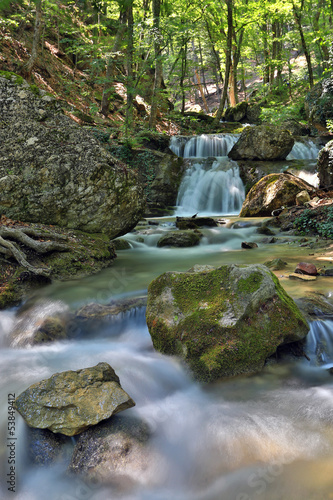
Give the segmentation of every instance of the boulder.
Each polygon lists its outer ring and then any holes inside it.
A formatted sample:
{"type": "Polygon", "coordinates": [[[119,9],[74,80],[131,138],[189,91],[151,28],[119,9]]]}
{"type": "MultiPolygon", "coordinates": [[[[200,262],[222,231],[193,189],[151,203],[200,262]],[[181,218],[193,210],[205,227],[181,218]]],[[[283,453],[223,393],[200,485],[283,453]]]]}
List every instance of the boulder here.
{"type": "Polygon", "coordinates": [[[261,120],[260,117],[263,105],[259,103],[251,103],[251,101],[248,105],[246,112],[246,121],[251,124],[260,124],[261,120]]]}
{"type": "Polygon", "coordinates": [[[180,247],[189,247],[198,245],[202,236],[201,232],[187,231],[176,231],[172,232],[169,232],[158,240],[157,245],[159,247],[171,246],[180,247]]]}
{"type": "Polygon", "coordinates": [[[110,365],[106,363],[100,363],[94,367],[73,371],[67,371],[55,374],[48,379],[32,385],[15,399],[14,406],[30,427],[45,429],[69,436],[73,436],[123,410],[133,407],[135,403],[121,387],[119,379],[110,365]]]}
{"type": "Polygon", "coordinates": [[[318,175],[320,184],[320,188],[328,187],[333,185],[333,141],[329,141],[323,149],[320,150],[317,163],[318,175]]]}
{"type": "Polygon", "coordinates": [[[5,78],[0,75],[0,207],[1,212],[11,218],[23,221],[51,224],[92,233],[103,232],[113,238],[126,233],[134,227],[140,218],[145,207],[145,199],[142,185],[133,171],[129,170],[106,150],[88,129],[82,128],[62,113],[61,107],[54,98],[43,91],[33,90],[23,79],[20,85],[12,79],[5,78]]]}
{"type": "Polygon", "coordinates": [[[248,102],[246,101],[242,101],[235,106],[233,107],[228,107],[225,112],[224,117],[226,121],[231,122],[239,122],[245,119],[248,106],[248,102]]]}
{"type": "Polygon", "coordinates": [[[285,269],[288,264],[285,260],[284,262],[281,258],[278,258],[271,260],[264,263],[264,265],[265,265],[271,269],[271,270],[276,271],[280,270],[285,269]]]}
{"type": "Polygon", "coordinates": [[[111,483],[120,487],[126,487],[133,486],[133,483],[146,484],[155,482],[159,474],[157,470],[156,452],[151,447],[149,441],[151,434],[149,427],[145,422],[136,417],[121,417],[117,416],[89,429],[81,434],[77,441],[68,470],[72,474],[78,474],[91,481],[99,483],[111,483]]]}
{"type": "Polygon", "coordinates": [[[70,438],[58,433],[57,434],[45,429],[39,429],[28,427],[26,436],[27,442],[27,447],[29,463],[41,466],[48,466],[58,461],[63,461],[66,457],[66,447],[70,438]]]}
{"type": "Polygon", "coordinates": [[[240,138],[230,151],[228,155],[232,160],[284,160],[290,152],[295,142],[289,131],[285,130],[269,125],[260,125],[253,127],[246,127],[241,134],[240,138]]]}
{"type": "Polygon", "coordinates": [[[251,188],[244,202],[240,213],[240,217],[260,217],[271,216],[273,211],[283,207],[296,205],[296,195],[300,192],[304,190],[310,193],[314,192],[314,188],[305,181],[289,173],[282,173],[278,174],[271,174],[263,178],[251,188]]]}
{"type": "Polygon", "coordinates": [[[293,119],[289,119],[284,121],[283,121],[281,125],[281,128],[288,130],[291,134],[292,136],[297,137],[310,135],[310,129],[297,121],[297,120],[293,119]]]}
{"type": "Polygon", "coordinates": [[[295,300],[295,301],[299,308],[302,312],[305,317],[310,321],[316,320],[318,316],[326,317],[322,319],[333,319],[333,304],[329,301],[325,295],[321,294],[317,292],[308,292],[306,296],[295,300]]]}
{"type": "Polygon", "coordinates": [[[195,266],[186,272],[168,272],[161,275],[149,285],[146,318],[155,349],[166,354],[181,356],[187,363],[198,380],[211,381],[221,377],[256,372],[264,366],[266,358],[274,353],[279,345],[300,340],[308,333],[308,326],[292,299],[286,293],[275,276],[265,265],[252,265],[241,267],[230,265],[217,268],[210,266],[195,266]]]}
{"type": "Polygon", "coordinates": [[[333,119],[333,78],[326,78],[316,84],[305,97],[304,106],[306,116],[309,122],[314,125],[319,125],[326,128],[328,119],[333,119]]]}
{"type": "Polygon", "coordinates": [[[302,206],[309,202],[311,199],[309,194],[308,191],[305,190],[300,192],[296,195],[296,205],[298,206],[302,206]]]}
{"type": "Polygon", "coordinates": [[[294,272],[299,274],[303,274],[311,276],[317,276],[318,274],[318,272],[316,266],[310,263],[303,262],[299,262],[301,263],[298,263],[294,272]]]}

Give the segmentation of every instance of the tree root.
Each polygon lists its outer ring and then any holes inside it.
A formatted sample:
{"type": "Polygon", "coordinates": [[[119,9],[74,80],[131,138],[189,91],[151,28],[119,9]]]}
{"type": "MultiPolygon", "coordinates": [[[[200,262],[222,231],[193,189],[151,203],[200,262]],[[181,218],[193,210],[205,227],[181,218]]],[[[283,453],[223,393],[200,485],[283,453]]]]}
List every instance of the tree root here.
{"type": "Polygon", "coordinates": [[[70,247],[66,244],[55,241],[37,241],[30,237],[29,235],[41,238],[50,238],[63,240],[67,237],[53,233],[46,233],[29,228],[24,228],[16,229],[5,227],[0,227],[0,253],[6,257],[12,257],[22,266],[34,274],[48,277],[52,271],[48,268],[40,267],[35,267],[28,262],[25,254],[16,242],[18,242],[40,254],[43,254],[54,251],[69,251],[70,247]]]}

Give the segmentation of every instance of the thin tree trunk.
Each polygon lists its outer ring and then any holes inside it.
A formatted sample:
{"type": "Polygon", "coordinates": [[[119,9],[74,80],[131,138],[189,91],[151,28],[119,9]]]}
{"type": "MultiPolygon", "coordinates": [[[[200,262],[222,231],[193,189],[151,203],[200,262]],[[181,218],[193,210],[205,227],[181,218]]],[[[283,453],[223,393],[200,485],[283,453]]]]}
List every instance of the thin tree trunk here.
{"type": "Polygon", "coordinates": [[[311,56],[307,46],[306,43],[303,30],[301,19],[301,11],[303,7],[303,0],[300,12],[297,8],[295,4],[293,4],[293,8],[294,16],[299,32],[301,40],[302,48],[307,62],[309,81],[309,85],[311,89],[314,85],[313,72],[311,60],[311,56]]]}
{"type": "Polygon", "coordinates": [[[106,80],[104,85],[102,98],[101,109],[101,113],[105,116],[107,116],[109,112],[109,100],[112,92],[113,86],[113,81],[117,58],[117,55],[120,49],[125,31],[126,31],[126,16],[124,12],[121,12],[119,19],[119,25],[114,42],[114,44],[112,48],[112,52],[109,56],[107,64],[106,75],[106,80]]]}
{"type": "Polygon", "coordinates": [[[153,24],[155,33],[154,34],[154,42],[155,64],[155,74],[153,91],[149,123],[149,129],[155,129],[156,127],[158,105],[158,100],[160,92],[162,79],[162,64],[160,50],[160,27],[159,23],[160,11],[160,0],[153,0],[153,24]]]}
{"type": "Polygon", "coordinates": [[[36,0],[36,13],[34,31],[32,47],[31,54],[30,58],[24,66],[24,70],[30,75],[31,72],[38,58],[38,48],[41,34],[42,24],[42,0],[36,0]]]}
{"type": "Polygon", "coordinates": [[[215,118],[214,123],[216,126],[220,122],[227,97],[228,91],[228,85],[230,72],[231,62],[232,39],[233,31],[233,9],[232,0],[226,0],[227,6],[227,19],[228,25],[227,40],[226,63],[224,83],[224,86],[218,110],[215,118]]]}
{"type": "Polygon", "coordinates": [[[133,107],[134,89],[133,66],[133,52],[134,48],[133,41],[133,4],[131,3],[128,8],[127,13],[127,22],[128,26],[127,35],[127,92],[126,117],[125,116],[126,135],[131,131],[133,124],[133,107]]]}

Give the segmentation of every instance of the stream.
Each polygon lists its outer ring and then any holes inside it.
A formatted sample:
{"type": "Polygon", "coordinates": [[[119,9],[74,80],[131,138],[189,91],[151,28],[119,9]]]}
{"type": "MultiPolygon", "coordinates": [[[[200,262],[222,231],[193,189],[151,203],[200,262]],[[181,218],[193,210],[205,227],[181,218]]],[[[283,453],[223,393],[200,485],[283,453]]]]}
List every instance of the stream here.
{"type": "MultiPolygon", "coordinates": [[[[154,351],[145,320],[144,307],[120,315],[102,327],[91,325],[89,331],[79,338],[26,348],[10,348],[8,338],[15,325],[17,312],[14,308],[0,312],[1,377],[0,382],[1,403],[0,411],[1,499],[28,500],[169,500],[327,500],[333,497],[333,379],[328,370],[333,366],[333,321],[318,318],[311,323],[306,350],[309,358],[269,365],[259,374],[220,381],[207,385],[196,383],[179,359],[162,355],[154,351]],[[71,446],[64,460],[49,467],[32,466],[26,456],[26,427],[20,415],[16,414],[15,448],[16,488],[14,493],[7,489],[8,460],[7,401],[9,393],[18,395],[30,385],[60,371],[75,370],[95,365],[103,361],[109,363],[118,374],[122,386],[136,402],[136,406],[120,416],[137,416],[148,424],[151,431],[152,460],[118,472],[125,477],[121,484],[97,485],[84,482],[83,478],[69,476],[66,471],[70,460],[71,446]]],[[[314,283],[294,282],[286,278],[298,262],[307,258],[310,250],[299,246],[298,238],[277,234],[278,241],[274,244],[261,243],[263,236],[255,232],[260,219],[240,220],[235,214],[238,209],[236,204],[219,213],[226,221],[221,227],[202,229],[204,236],[198,246],[190,248],[157,248],[157,240],[166,232],[174,229],[174,218],[155,219],[158,225],[143,225],[126,236],[132,249],[117,252],[118,256],[113,266],[91,277],[52,284],[30,295],[24,307],[32,312],[25,334],[52,311],[74,310],[89,302],[107,303],[111,300],[146,295],[149,282],[166,270],[186,270],[196,263],[213,265],[261,263],[279,257],[289,262],[285,271],[276,273],[284,287],[294,298],[304,296],[310,289],[324,294],[330,299],[333,292],[332,278],[320,278],[314,283]],[[241,241],[258,241],[259,248],[250,251],[241,249],[241,241]]],[[[178,212],[190,212],[192,207],[185,207],[178,212]]]]}

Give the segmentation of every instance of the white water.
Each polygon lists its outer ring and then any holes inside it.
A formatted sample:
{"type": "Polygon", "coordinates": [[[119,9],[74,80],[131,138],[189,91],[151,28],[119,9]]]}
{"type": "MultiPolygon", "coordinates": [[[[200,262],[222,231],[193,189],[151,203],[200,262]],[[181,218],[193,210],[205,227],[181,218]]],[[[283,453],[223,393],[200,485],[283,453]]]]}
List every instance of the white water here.
{"type": "Polygon", "coordinates": [[[194,163],[190,169],[188,169],[184,176],[178,194],[176,215],[192,215],[197,212],[201,215],[238,214],[245,198],[245,191],[243,183],[239,175],[239,169],[237,163],[224,158],[216,158],[211,167],[207,170],[205,164],[199,163],[194,163]]]}
{"type": "MultiPolygon", "coordinates": [[[[204,135],[192,137],[176,136],[172,137],[170,143],[170,149],[179,156],[186,158],[197,158],[197,161],[192,160],[182,180],[178,194],[176,215],[188,216],[197,212],[201,215],[217,215],[238,214],[245,198],[245,191],[243,183],[239,175],[239,169],[237,163],[225,158],[239,138],[238,134],[219,134],[217,135],[204,135]],[[211,161],[213,156],[216,161],[211,161]],[[202,158],[207,158],[206,163],[202,158]]],[[[307,160],[316,159],[320,149],[310,140],[305,139],[296,143],[286,160],[302,159],[307,160]]],[[[317,187],[319,183],[317,174],[302,170],[295,171],[295,175],[301,177],[312,185],[317,187]]]]}
{"type": "MultiPolygon", "coordinates": [[[[331,473],[321,474],[321,484],[316,483],[317,467],[328,468],[333,454],[333,380],[323,369],[307,367],[307,363],[269,368],[262,374],[248,378],[242,378],[206,387],[193,382],[178,360],[155,353],[145,324],[144,311],[138,310],[136,314],[119,316],[117,327],[113,322],[99,331],[91,324],[91,332],[80,339],[25,349],[4,348],[1,353],[1,398],[5,403],[8,392],[18,393],[31,384],[59,371],[92,366],[101,361],[109,362],[120,378],[123,388],[136,400],[136,407],[123,413],[140,417],[148,424],[152,433],[150,453],[153,459],[145,466],[132,469],[120,464],[118,476],[108,485],[85,484],[84,479],[66,476],[68,459],[49,467],[32,467],[24,456],[26,433],[22,419],[17,415],[17,492],[7,494],[4,483],[1,499],[30,500],[99,500],[111,498],[122,500],[164,500],[174,498],[181,500],[225,500],[261,499],[300,500],[306,498],[329,498],[332,482],[331,473]],[[123,485],[119,490],[117,480],[123,485]]],[[[1,432],[3,443],[6,436],[6,405],[2,405],[1,432]]],[[[2,464],[6,465],[6,450],[2,449],[2,464]]],[[[41,312],[51,304],[40,303],[41,312]]],[[[332,331],[332,324],[327,323],[327,331],[332,331]]]]}

